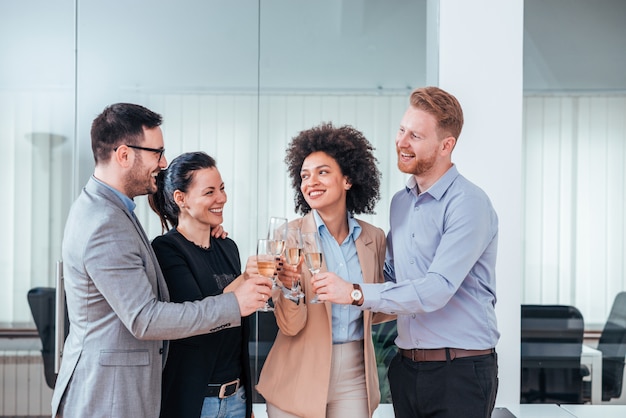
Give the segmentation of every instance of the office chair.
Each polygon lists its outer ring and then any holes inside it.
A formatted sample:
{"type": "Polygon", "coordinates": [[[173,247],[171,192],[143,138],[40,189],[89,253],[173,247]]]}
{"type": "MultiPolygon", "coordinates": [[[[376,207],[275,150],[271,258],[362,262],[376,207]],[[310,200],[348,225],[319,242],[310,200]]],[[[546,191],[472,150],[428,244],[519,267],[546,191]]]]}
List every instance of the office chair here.
{"type": "Polygon", "coordinates": [[[579,404],[583,403],[582,383],[585,373],[580,364],[584,329],[584,323],[582,315],[578,309],[572,306],[556,305],[521,305],[521,390],[520,403],[542,403],[579,404]]]}
{"type": "MultiPolygon", "coordinates": [[[[607,402],[622,396],[622,390],[624,374],[624,368],[626,353],[626,292],[621,292],[616,295],[608,318],[605,324],[598,343],[597,349],[602,352],[602,401],[607,402]]],[[[590,386],[585,383],[584,392],[585,399],[590,399],[590,386]]]]}
{"type": "MultiPolygon", "coordinates": [[[[29,305],[42,345],[42,355],[44,367],[44,372],[46,383],[50,388],[54,388],[57,375],[55,372],[55,317],[56,295],[56,289],[51,287],[37,287],[30,290],[27,295],[29,305]]],[[[65,338],[69,330],[69,322],[66,310],[65,321],[65,338]]]]}

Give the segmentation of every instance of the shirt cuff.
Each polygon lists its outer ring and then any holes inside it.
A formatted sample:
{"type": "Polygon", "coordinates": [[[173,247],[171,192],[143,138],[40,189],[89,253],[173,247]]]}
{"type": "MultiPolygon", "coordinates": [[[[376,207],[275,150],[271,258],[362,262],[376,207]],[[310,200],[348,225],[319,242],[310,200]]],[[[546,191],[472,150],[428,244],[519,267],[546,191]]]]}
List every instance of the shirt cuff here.
{"type": "Polygon", "coordinates": [[[360,283],[361,288],[363,295],[364,301],[360,308],[369,310],[379,305],[380,303],[380,288],[379,284],[370,284],[360,283]]]}

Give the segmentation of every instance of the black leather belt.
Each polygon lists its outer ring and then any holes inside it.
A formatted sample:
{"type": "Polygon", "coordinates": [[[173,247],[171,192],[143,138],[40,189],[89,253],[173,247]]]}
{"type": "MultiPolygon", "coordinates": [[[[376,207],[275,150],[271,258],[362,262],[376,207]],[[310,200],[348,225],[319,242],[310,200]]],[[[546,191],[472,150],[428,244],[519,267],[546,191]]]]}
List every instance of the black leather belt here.
{"type": "Polygon", "coordinates": [[[227,398],[234,395],[238,390],[240,386],[240,379],[237,379],[230,382],[222,384],[208,384],[205,393],[205,397],[219,397],[220,399],[227,398]]]}
{"type": "Polygon", "coordinates": [[[456,358],[463,358],[491,354],[495,352],[495,349],[475,350],[469,350],[453,348],[443,348],[439,349],[399,349],[401,355],[415,362],[443,361],[447,361],[446,350],[449,354],[449,359],[452,360],[456,358]]]}

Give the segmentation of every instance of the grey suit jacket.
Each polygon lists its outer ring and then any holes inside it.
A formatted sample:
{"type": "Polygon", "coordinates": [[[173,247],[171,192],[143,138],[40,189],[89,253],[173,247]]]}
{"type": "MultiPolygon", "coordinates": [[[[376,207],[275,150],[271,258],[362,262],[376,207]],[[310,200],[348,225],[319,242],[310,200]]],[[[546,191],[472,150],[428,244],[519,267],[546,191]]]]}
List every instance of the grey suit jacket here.
{"type": "Polygon", "coordinates": [[[52,416],[61,415],[65,418],[130,417],[155,418],[159,417],[161,390],[161,375],[167,349],[163,341],[211,332],[241,324],[240,312],[234,293],[229,293],[194,302],[170,303],[165,282],[149,241],[140,225],[117,195],[113,191],[91,178],[73,205],[68,216],[62,247],[64,274],[70,329],[64,348],[61,367],[52,399],[52,416]]]}

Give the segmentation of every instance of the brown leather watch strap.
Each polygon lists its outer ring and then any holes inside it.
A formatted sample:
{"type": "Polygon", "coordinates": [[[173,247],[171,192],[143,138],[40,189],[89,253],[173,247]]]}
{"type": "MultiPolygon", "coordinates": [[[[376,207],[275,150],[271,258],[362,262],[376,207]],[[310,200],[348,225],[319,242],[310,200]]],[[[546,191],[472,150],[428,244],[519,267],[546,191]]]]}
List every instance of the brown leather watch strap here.
{"type": "Polygon", "coordinates": [[[360,299],[352,301],[352,305],[359,306],[360,306],[363,304],[364,300],[364,298],[361,286],[357,283],[353,283],[353,288],[354,290],[358,290],[361,294],[361,295],[360,299]]]}

